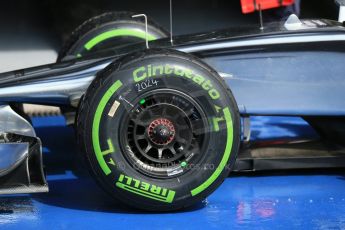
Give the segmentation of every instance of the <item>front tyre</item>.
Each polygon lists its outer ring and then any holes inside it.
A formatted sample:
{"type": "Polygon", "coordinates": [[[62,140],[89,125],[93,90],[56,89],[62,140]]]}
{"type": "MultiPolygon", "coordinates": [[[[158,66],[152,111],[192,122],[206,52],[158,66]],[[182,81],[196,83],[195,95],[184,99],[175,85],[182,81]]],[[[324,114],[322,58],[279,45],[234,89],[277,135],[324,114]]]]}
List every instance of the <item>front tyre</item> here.
{"type": "Polygon", "coordinates": [[[92,173],[105,190],[113,197],[137,208],[155,211],[164,211],[180,209],[194,204],[202,200],[214,191],[227,176],[235,162],[240,140],[240,126],[238,109],[233,96],[218,74],[203,62],[189,55],[180,52],[167,50],[147,50],[124,58],[112,64],[99,74],[87,91],[81,104],[77,121],[78,139],[92,173]]]}

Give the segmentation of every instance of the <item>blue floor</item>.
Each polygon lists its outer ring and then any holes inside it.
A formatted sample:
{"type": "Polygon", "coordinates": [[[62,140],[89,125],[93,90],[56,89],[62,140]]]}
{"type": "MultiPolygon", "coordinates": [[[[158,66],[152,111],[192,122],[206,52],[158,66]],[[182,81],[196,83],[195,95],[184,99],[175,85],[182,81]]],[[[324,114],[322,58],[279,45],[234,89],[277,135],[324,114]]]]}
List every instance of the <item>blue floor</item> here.
{"type": "MultiPolygon", "coordinates": [[[[227,229],[241,227],[245,229],[345,229],[345,172],[325,170],[321,171],[293,172],[250,173],[231,175],[215,193],[202,203],[183,212],[161,214],[157,213],[147,213],[125,207],[117,203],[112,202],[98,187],[83,169],[83,164],[77,154],[72,128],[64,128],[64,120],[60,117],[52,118],[38,118],[33,121],[37,131],[44,144],[44,158],[51,192],[44,194],[0,197],[0,229],[125,229],[195,229],[212,228],[227,229]]],[[[253,132],[253,139],[292,138],[299,136],[311,136],[315,135],[301,119],[272,118],[256,118],[252,120],[253,132]]]]}

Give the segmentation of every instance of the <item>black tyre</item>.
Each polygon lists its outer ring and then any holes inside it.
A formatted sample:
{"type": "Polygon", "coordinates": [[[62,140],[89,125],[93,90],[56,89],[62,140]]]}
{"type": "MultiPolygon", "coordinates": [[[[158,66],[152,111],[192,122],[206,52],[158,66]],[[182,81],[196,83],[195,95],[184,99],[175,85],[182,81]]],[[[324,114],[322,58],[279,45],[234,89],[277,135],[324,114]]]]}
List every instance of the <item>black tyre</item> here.
{"type": "MultiPolygon", "coordinates": [[[[113,48],[119,47],[133,43],[142,42],[144,45],[145,39],[145,24],[142,18],[131,18],[136,13],[128,12],[109,12],[92,18],[86,21],[74,31],[64,45],[59,53],[57,61],[59,62],[65,58],[72,58],[84,56],[86,53],[94,52],[112,47],[113,48]]],[[[161,27],[151,19],[148,19],[148,39],[151,40],[167,37],[168,33],[161,27]]]]}
{"type": "Polygon", "coordinates": [[[92,83],[86,93],[80,107],[77,120],[77,129],[79,142],[94,177],[111,196],[137,208],[158,211],[164,211],[180,209],[194,204],[202,200],[214,191],[228,175],[235,162],[240,142],[240,126],[238,109],[232,94],[218,74],[203,62],[192,56],[180,52],[167,50],[148,50],[128,56],[112,64],[102,71],[92,83]]]}

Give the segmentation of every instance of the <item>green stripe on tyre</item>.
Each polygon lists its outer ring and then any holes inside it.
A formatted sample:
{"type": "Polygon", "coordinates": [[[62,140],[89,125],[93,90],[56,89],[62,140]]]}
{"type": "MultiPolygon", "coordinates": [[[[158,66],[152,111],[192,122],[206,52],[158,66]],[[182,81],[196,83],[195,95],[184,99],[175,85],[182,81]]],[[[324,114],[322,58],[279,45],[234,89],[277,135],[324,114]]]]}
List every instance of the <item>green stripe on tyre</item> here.
{"type": "Polygon", "coordinates": [[[115,92],[122,86],[122,82],[118,79],[106,92],[102,98],[98,106],[97,107],[95,115],[93,120],[92,131],[92,139],[94,151],[98,162],[101,168],[106,175],[110,175],[111,171],[106,162],[104,159],[104,157],[103,153],[101,149],[99,138],[99,128],[103,112],[108,102],[115,92]]]}
{"type": "MultiPolygon", "coordinates": [[[[84,46],[85,49],[88,50],[92,49],[95,46],[101,42],[110,38],[122,36],[127,36],[140,38],[144,40],[146,39],[146,36],[145,31],[138,30],[132,29],[115,29],[113,30],[107,31],[98,35],[87,42],[84,46]]],[[[156,39],[156,37],[148,33],[147,36],[148,41],[151,41],[156,39]]]]}
{"type": "Polygon", "coordinates": [[[192,196],[194,196],[202,192],[210,186],[219,176],[223,170],[227,163],[229,159],[231,153],[233,141],[233,124],[230,111],[228,107],[227,107],[223,109],[226,124],[227,132],[227,140],[225,150],[221,161],[218,167],[217,168],[209,178],[203,183],[197,187],[192,190],[191,191],[192,196]]]}

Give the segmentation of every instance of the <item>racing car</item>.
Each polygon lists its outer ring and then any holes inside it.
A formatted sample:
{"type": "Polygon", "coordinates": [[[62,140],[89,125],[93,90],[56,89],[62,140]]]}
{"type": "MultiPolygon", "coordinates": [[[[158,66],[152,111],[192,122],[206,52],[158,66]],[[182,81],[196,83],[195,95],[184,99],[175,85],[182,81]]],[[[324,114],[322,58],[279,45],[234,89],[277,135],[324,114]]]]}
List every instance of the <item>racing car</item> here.
{"type": "Polygon", "coordinates": [[[74,126],[80,150],[91,174],[102,188],[112,197],[134,207],[154,211],[169,211],[185,208],[203,200],[219,187],[234,166],[240,146],[247,142],[249,135],[246,119],[251,116],[297,116],[307,120],[323,139],[337,148],[343,148],[345,141],[345,64],[345,23],[325,19],[301,20],[292,14],[286,22],[268,23],[261,28],[257,26],[229,29],[197,34],[169,37],[169,33],[149,18],[146,23],[132,13],[118,12],[103,14],[87,21],[75,30],[60,52],[56,63],[9,72],[0,74],[0,194],[47,192],[48,187],[43,168],[42,144],[23,108],[24,103],[59,106],[63,113],[75,112],[74,126]]]}

